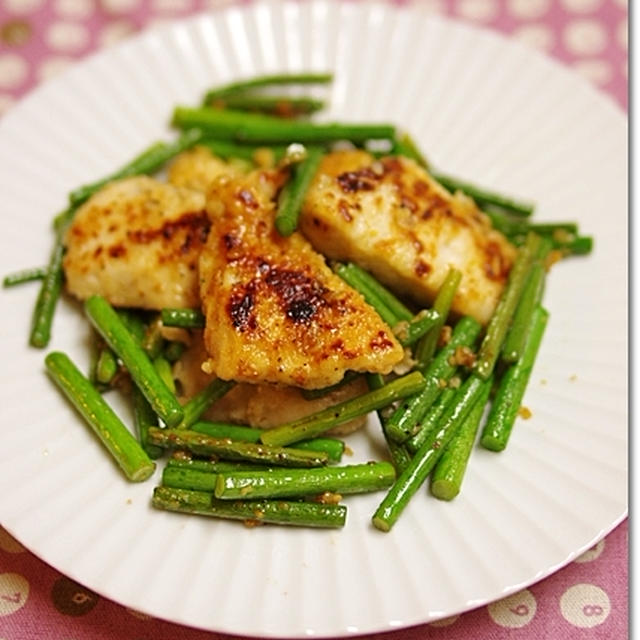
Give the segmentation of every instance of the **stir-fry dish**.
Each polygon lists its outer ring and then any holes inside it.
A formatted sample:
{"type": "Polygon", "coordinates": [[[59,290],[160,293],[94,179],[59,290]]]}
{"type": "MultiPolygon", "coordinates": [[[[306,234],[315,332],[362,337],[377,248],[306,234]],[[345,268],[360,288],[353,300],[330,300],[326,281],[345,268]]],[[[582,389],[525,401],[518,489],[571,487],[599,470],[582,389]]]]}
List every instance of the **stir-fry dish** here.
{"type": "Polygon", "coordinates": [[[550,266],[570,256],[590,253],[593,241],[573,223],[533,223],[533,205],[457,180],[432,168],[409,135],[393,124],[321,122],[313,116],[325,103],[303,94],[306,85],[330,85],[332,74],[300,73],[256,77],[207,91],[201,106],[175,106],[171,123],[178,133],[173,141],[155,143],[114,174],[71,192],[67,209],[54,218],[55,240],[49,264],[6,276],[5,287],[40,280],[30,338],[32,347],[48,348],[54,310],[61,295],[87,317],[94,339],[89,370],[83,372],[65,352],[51,350],[44,356],[47,372],[98,436],[130,482],[148,481],[162,464],[161,478],[150,492],[150,504],[157,509],[239,520],[248,525],[268,523],[320,527],[343,527],[348,514],[343,495],[377,491],[382,498],[371,518],[374,528],[388,532],[421,486],[437,499],[452,500],[459,493],[470,457],[476,447],[502,452],[518,418],[525,413],[523,399],[549,316],[542,299],[550,266]],[[374,412],[388,450],[377,460],[351,465],[343,459],[352,432],[362,428],[374,412]],[[131,401],[135,424],[125,424],[112,408],[109,395],[118,393],[131,401]]]}

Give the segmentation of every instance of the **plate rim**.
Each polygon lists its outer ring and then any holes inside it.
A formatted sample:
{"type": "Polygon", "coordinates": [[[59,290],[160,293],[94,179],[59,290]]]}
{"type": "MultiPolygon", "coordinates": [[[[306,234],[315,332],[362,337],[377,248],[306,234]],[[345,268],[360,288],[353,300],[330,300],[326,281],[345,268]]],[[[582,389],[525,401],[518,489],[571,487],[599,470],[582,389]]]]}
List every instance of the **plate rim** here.
{"type": "MultiPolygon", "coordinates": [[[[143,39],[153,37],[163,31],[168,32],[184,27],[184,23],[195,23],[229,10],[250,10],[259,5],[269,5],[273,3],[256,0],[244,6],[232,1],[202,12],[148,28],[113,46],[93,52],[57,76],[46,81],[31,91],[8,110],[0,120],[0,135],[1,137],[8,118],[11,120],[13,112],[19,112],[21,106],[28,103],[36,102],[49,91],[53,91],[64,75],[75,73],[80,73],[79,68],[88,66],[93,60],[111,57],[114,48],[130,46],[135,47],[137,42],[143,39]]],[[[594,88],[590,83],[542,52],[529,48],[499,33],[482,26],[474,25],[435,13],[428,13],[429,19],[469,30],[473,32],[481,32],[504,43],[509,43],[526,49],[528,54],[536,56],[574,81],[579,81],[591,94],[592,99],[598,100],[627,122],[628,118],[621,106],[608,95],[594,88]]],[[[504,594],[506,596],[547,577],[568,564],[578,555],[606,536],[628,517],[628,501],[623,513],[605,530],[600,531],[595,538],[578,550],[559,566],[551,567],[527,585],[516,585],[504,594]]],[[[300,635],[262,633],[256,636],[250,632],[202,627],[183,621],[179,622],[171,618],[161,618],[156,612],[152,612],[154,617],[185,626],[224,633],[239,633],[253,637],[305,637],[300,635]]],[[[371,633],[408,627],[431,622],[438,618],[431,618],[404,622],[399,627],[390,624],[385,628],[368,629],[357,633],[371,633]]],[[[359,4],[378,4],[388,8],[393,7],[400,11],[410,11],[419,3],[413,2],[398,6],[384,0],[373,0],[373,2],[359,4]]],[[[127,608],[127,604],[114,599],[111,594],[104,594],[93,586],[87,588],[127,608]]],[[[477,602],[465,609],[461,609],[460,613],[483,606],[496,599],[490,598],[483,602],[477,602]]],[[[37,551],[27,547],[31,553],[56,570],[62,572],[45,558],[40,556],[37,551]]],[[[311,0],[316,4],[341,4],[332,0],[311,0]]],[[[321,633],[313,633],[319,637],[337,636],[334,632],[326,634],[321,633]]],[[[7,531],[19,541],[10,527],[3,524],[7,531]]],[[[298,4],[293,0],[286,0],[282,4],[298,4]]],[[[344,630],[340,637],[354,634],[344,630]]],[[[65,571],[63,575],[71,575],[65,571]]]]}

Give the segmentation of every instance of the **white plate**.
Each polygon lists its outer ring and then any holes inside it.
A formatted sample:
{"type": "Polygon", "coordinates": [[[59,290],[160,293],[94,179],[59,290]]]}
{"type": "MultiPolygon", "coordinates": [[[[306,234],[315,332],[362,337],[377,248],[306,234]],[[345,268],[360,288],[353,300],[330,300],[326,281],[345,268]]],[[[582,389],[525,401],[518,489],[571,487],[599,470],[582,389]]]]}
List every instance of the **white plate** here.
{"type": "MultiPolygon", "coordinates": [[[[2,292],[0,403],[3,435],[0,451],[0,520],[5,527],[44,561],[104,596],[151,615],[204,629],[258,636],[333,636],[373,632],[430,621],[470,609],[529,585],[571,561],[625,518],[627,506],[627,270],[627,165],[626,118],[616,107],[572,74],[538,54],[492,34],[434,17],[417,7],[317,1],[229,7],[151,31],[93,57],[34,92],[0,122],[0,189],[4,219],[0,273],[44,263],[52,240],[49,223],[73,187],[106,174],[154,140],[170,136],[167,126],[173,104],[197,102],[207,86],[267,71],[333,69],[336,74],[328,117],[352,120],[391,120],[411,131],[436,166],[487,186],[537,200],[539,220],[575,219],[597,240],[592,256],[560,263],[551,273],[546,299],[551,319],[526,400],[534,417],[519,421],[507,451],[499,455],[476,450],[461,495],[452,503],[440,503],[421,490],[390,534],[373,530],[369,519],[382,496],[350,497],[347,528],[331,532],[264,527],[260,529],[155,511],[148,506],[153,484],[129,485],[43,373],[43,352],[25,346],[36,285],[2,292]]],[[[65,301],[56,317],[51,348],[67,350],[78,362],[86,362],[87,327],[76,308],[65,301]]],[[[374,424],[352,441],[356,461],[380,455],[380,439],[374,424]]]]}

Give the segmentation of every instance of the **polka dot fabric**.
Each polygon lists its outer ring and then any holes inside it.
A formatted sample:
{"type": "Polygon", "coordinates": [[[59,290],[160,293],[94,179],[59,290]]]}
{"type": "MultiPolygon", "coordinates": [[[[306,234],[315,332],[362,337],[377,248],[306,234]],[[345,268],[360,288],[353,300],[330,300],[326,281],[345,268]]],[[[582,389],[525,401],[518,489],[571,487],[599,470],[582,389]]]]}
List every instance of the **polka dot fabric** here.
{"type": "MultiPolygon", "coordinates": [[[[93,50],[110,45],[152,23],[198,12],[218,3],[214,0],[0,0],[0,114],[40,82],[61,71],[93,50]]],[[[622,108],[627,109],[628,12],[625,0],[422,0],[436,11],[506,33],[540,50],[570,66],[612,97],[622,108]]]]}
{"type": "MultiPolygon", "coordinates": [[[[472,611],[413,628],[367,637],[391,640],[500,640],[514,639],[609,640],[627,638],[627,548],[628,526],[626,520],[605,538],[565,568],[543,581],[508,597],[472,611]]],[[[112,603],[43,564],[0,528],[0,639],[5,640],[113,640],[126,639],[183,640],[231,640],[230,636],[196,630],[161,621],[112,603]]]]}
{"type": "MultiPolygon", "coordinates": [[[[389,640],[462,640],[497,640],[516,638],[610,639],[628,637],[628,528],[626,520],[601,542],[566,567],[545,580],[495,603],[426,625],[383,634],[389,640]]],[[[218,2],[203,0],[0,0],[0,115],[34,87],[97,49],[109,46],[153,23],[198,12],[218,2]]],[[[627,60],[628,34],[628,9],[626,0],[421,0],[440,13],[508,34],[575,69],[626,111],[628,102],[627,60]]],[[[199,631],[156,620],[106,600],[45,565],[0,528],[0,640],[54,639],[77,640],[127,639],[186,640],[226,638],[220,634],[199,631]]]]}

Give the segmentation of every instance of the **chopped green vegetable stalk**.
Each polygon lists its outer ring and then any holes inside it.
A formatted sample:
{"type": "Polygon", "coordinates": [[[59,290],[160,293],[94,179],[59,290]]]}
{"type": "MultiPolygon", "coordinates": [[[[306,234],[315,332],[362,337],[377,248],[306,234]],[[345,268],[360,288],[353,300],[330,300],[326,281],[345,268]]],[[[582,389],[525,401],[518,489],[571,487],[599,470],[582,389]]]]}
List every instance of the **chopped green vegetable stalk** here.
{"type": "Polygon", "coordinates": [[[194,423],[199,420],[203,413],[235,386],[235,382],[219,379],[215,379],[188,400],[183,406],[183,420],[179,423],[178,428],[183,429],[187,429],[194,423]]]}
{"type": "Polygon", "coordinates": [[[268,74],[254,77],[244,80],[237,81],[214,88],[207,91],[203,102],[208,103],[216,99],[227,98],[231,96],[239,96],[260,89],[270,88],[275,86],[292,85],[325,84],[331,83],[333,79],[333,74],[328,72],[299,72],[294,73],[282,73],[268,74]]]}
{"type": "Polygon", "coordinates": [[[162,322],[161,315],[157,314],[153,320],[147,326],[143,337],[141,343],[143,349],[151,359],[154,359],[161,354],[165,344],[165,340],[162,331],[163,326],[162,322]]]}
{"type": "Polygon", "coordinates": [[[3,282],[3,287],[7,288],[25,283],[43,279],[46,275],[47,271],[47,267],[34,267],[26,269],[11,273],[4,277],[3,282]]]}
{"type": "Polygon", "coordinates": [[[57,233],[45,276],[42,281],[33,312],[29,342],[32,347],[45,348],[50,341],[53,318],[62,289],[64,277],[62,263],[65,251],[63,241],[66,224],[57,233]]]}
{"type": "Polygon", "coordinates": [[[432,431],[430,438],[426,440],[405,469],[401,473],[373,515],[372,522],[375,527],[385,532],[390,530],[399,517],[411,498],[424,482],[433,469],[438,460],[477,400],[482,394],[486,385],[491,385],[491,379],[485,381],[475,375],[471,375],[459,390],[454,401],[444,414],[438,428],[432,431]]]}
{"type": "Polygon", "coordinates": [[[180,359],[184,353],[188,345],[180,341],[172,341],[167,342],[163,352],[164,356],[169,362],[173,363],[180,359]]]}
{"type": "Polygon", "coordinates": [[[413,345],[432,329],[442,327],[443,322],[439,313],[434,309],[424,309],[417,314],[409,321],[401,321],[393,327],[394,334],[403,347],[407,347],[413,345]]]}
{"type": "Polygon", "coordinates": [[[133,385],[132,390],[134,421],[137,437],[140,444],[147,454],[152,459],[159,459],[163,454],[165,450],[149,443],[148,438],[148,431],[151,426],[157,427],[158,423],[157,416],[144,396],[137,386],[133,385]]]}
{"type": "Polygon", "coordinates": [[[254,462],[279,466],[306,467],[322,466],[328,463],[329,458],[327,454],[323,452],[295,449],[256,443],[233,441],[227,438],[215,438],[187,429],[165,429],[150,427],[149,432],[149,442],[158,446],[171,449],[185,449],[197,455],[214,456],[225,460],[254,462]]]}
{"type": "Polygon", "coordinates": [[[420,340],[415,349],[415,358],[417,362],[417,368],[422,371],[428,366],[436,350],[441,330],[448,318],[452,302],[459,285],[462,278],[462,272],[454,268],[450,268],[444,280],[439,289],[433,304],[432,309],[439,314],[440,319],[428,333],[420,340]]]}
{"type": "Polygon", "coordinates": [[[443,186],[451,192],[460,191],[473,198],[480,207],[487,205],[492,205],[504,209],[514,215],[525,217],[531,216],[535,208],[535,204],[530,202],[522,201],[517,200],[505,195],[496,193],[478,186],[462,181],[454,177],[442,174],[438,172],[431,172],[433,177],[443,186]]]}
{"type": "Polygon", "coordinates": [[[98,360],[103,349],[104,343],[99,335],[95,332],[91,337],[89,345],[89,355],[88,378],[93,385],[100,391],[103,390],[102,386],[97,382],[96,373],[98,360]]]}
{"type": "Polygon", "coordinates": [[[340,381],[332,385],[318,389],[301,389],[301,395],[307,400],[312,400],[323,397],[338,389],[339,389],[353,381],[361,375],[360,373],[348,370],[340,381]]]}
{"type": "Polygon", "coordinates": [[[95,368],[95,382],[102,385],[110,385],[114,379],[118,371],[119,367],[116,355],[114,353],[110,348],[104,346],[99,352],[95,368]]]}
{"type": "Polygon", "coordinates": [[[242,160],[256,165],[256,152],[267,150],[273,155],[273,162],[276,163],[285,156],[287,148],[287,144],[277,145],[271,145],[267,147],[263,145],[252,145],[237,143],[226,140],[221,140],[209,138],[204,138],[199,145],[207,148],[215,155],[225,160],[242,160]]]}
{"type": "Polygon", "coordinates": [[[552,240],[554,235],[558,235],[559,238],[562,237],[574,236],[578,234],[578,225],[574,222],[549,222],[545,223],[527,223],[528,227],[527,231],[532,231],[543,236],[550,236],[552,240]]]}
{"type": "Polygon", "coordinates": [[[404,444],[408,452],[412,455],[416,452],[428,437],[431,430],[436,427],[442,415],[454,399],[456,395],[456,389],[452,387],[447,386],[439,394],[421,421],[417,432],[408,439],[404,444]]]}
{"type": "Polygon", "coordinates": [[[383,285],[372,275],[367,271],[354,263],[347,263],[341,266],[336,266],[336,272],[349,284],[361,293],[369,303],[377,309],[377,301],[392,313],[394,320],[390,326],[394,326],[399,322],[412,320],[414,316],[413,312],[403,303],[388,289],[383,285]],[[368,300],[370,295],[371,301],[368,300]]]}
{"type": "Polygon", "coordinates": [[[487,379],[492,373],[517,306],[530,274],[533,263],[542,241],[541,237],[533,233],[529,233],[526,242],[519,250],[500,298],[487,326],[485,334],[479,350],[475,370],[480,377],[487,379]]]}
{"type": "Polygon", "coordinates": [[[179,106],[174,109],[172,122],[174,126],[183,129],[199,128],[203,131],[204,135],[232,141],[264,144],[296,142],[301,143],[321,143],[339,140],[348,140],[356,143],[374,139],[392,139],[395,133],[395,126],[384,123],[361,124],[341,123],[318,123],[302,120],[286,120],[273,116],[228,110],[213,109],[205,107],[195,108],[184,106],[179,106]]]}
{"type": "Polygon", "coordinates": [[[145,336],[146,328],[145,322],[140,312],[132,309],[117,308],[116,312],[127,329],[135,340],[142,344],[145,336]]]}
{"type": "Polygon", "coordinates": [[[253,524],[273,524],[312,527],[333,528],[344,527],[347,510],[344,505],[323,504],[314,502],[286,502],[282,500],[238,501],[216,500],[211,493],[184,490],[167,487],[155,487],[152,501],[154,508],[189,514],[194,514],[219,518],[240,520],[253,524]]]}
{"type": "Polygon", "coordinates": [[[255,112],[268,114],[283,118],[291,118],[302,115],[312,114],[323,109],[325,105],[325,101],[304,96],[299,97],[264,95],[243,95],[222,97],[212,100],[209,106],[217,108],[226,108],[239,111],[255,112]]]}
{"type": "Polygon", "coordinates": [[[494,451],[501,451],[506,447],[523,399],[548,320],[549,314],[542,306],[538,305],[531,319],[531,327],[528,333],[524,350],[519,360],[508,368],[503,374],[493,401],[491,410],[481,436],[481,445],[487,449],[494,451]]]}
{"type": "MultiPolygon", "coordinates": [[[[199,421],[190,426],[191,430],[216,438],[227,438],[233,440],[256,443],[260,441],[262,430],[244,425],[205,421],[199,421]]],[[[345,449],[345,443],[341,440],[336,438],[322,437],[296,442],[296,449],[326,452],[331,462],[340,462],[345,449]]]]}
{"type": "Polygon", "coordinates": [[[72,222],[78,207],[77,205],[73,205],[60,212],[54,217],[53,222],[53,228],[56,233],[63,237],[65,231],[72,222]]]}
{"type": "Polygon", "coordinates": [[[204,328],[205,324],[205,317],[201,310],[197,309],[179,308],[166,308],[161,310],[161,321],[163,325],[168,327],[191,328],[204,328]]]}
{"type": "Polygon", "coordinates": [[[260,442],[261,429],[255,428],[249,426],[232,423],[207,421],[208,420],[202,420],[194,423],[190,428],[193,431],[207,435],[213,438],[234,440],[239,441],[256,443],[260,442]]]}
{"type": "Polygon", "coordinates": [[[594,241],[592,236],[577,236],[571,239],[557,239],[555,235],[552,237],[553,243],[553,248],[560,251],[565,255],[586,255],[591,253],[593,249],[593,245],[594,241]]]}
{"type": "Polygon", "coordinates": [[[491,390],[491,385],[488,381],[484,386],[481,395],[476,401],[466,418],[433,469],[430,486],[431,492],[436,498],[443,500],[451,500],[459,494],[468,463],[491,390]]]}
{"type": "Polygon", "coordinates": [[[402,472],[410,462],[412,455],[404,444],[398,443],[394,441],[388,436],[384,422],[382,424],[383,434],[385,438],[393,465],[398,474],[402,472]]]}
{"type": "MultiPolygon", "coordinates": [[[[548,236],[552,242],[552,249],[559,252],[564,257],[575,255],[587,255],[592,252],[594,240],[592,236],[582,236],[567,234],[561,231],[552,233],[548,236]]],[[[522,234],[512,236],[508,239],[517,246],[523,245],[526,241],[526,236],[522,234]]]]}
{"type": "Polygon", "coordinates": [[[268,473],[260,471],[234,471],[224,472],[217,475],[214,495],[220,499],[240,499],[296,497],[314,496],[326,493],[336,493],[342,495],[377,491],[389,487],[395,479],[395,470],[392,464],[385,462],[373,462],[369,463],[308,469],[275,469],[268,473]]]}
{"type": "Polygon", "coordinates": [[[245,462],[217,461],[208,460],[208,459],[172,457],[167,460],[166,467],[197,470],[211,474],[215,474],[228,471],[253,470],[261,469],[266,472],[270,471],[273,467],[262,465],[258,463],[245,462]]]}
{"type": "Polygon", "coordinates": [[[418,431],[420,424],[430,407],[441,392],[443,385],[452,378],[458,367],[456,356],[459,349],[469,348],[475,341],[481,330],[480,324],[473,318],[466,316],[459,320],[454,329],[451,338],[447,344],[441,348],[434,359],[424,372],[425,384],[422,390],[399,405],[386,422],[386,427],[389,437],[399,443],[403,443],[418,431]]]}
{"type": "Polygon", "coordinates": [[[167,387],[172,393],[176,394],[176,387],[171,364],[164,356],[160,355],[153,359],[153,365],[157,372],[165,383],[167,387]]]}
{"type": "Polygon", "coordinates": [[[186,130],[175,142],[156,142],[145,150],[131,161],[115,172],[93,183],[82,186],[72,192],[69,197],[71,206],[77,206],[84,202],[101,188],[111,181],[127,177],[153,173],[159,169],[169,160],[178,154],[198,143],[202,138],[202,133],[196,129],[186,130]]]}
{"type": "Polygon", "coordinates": [[[383,300],[378,294],[364,283],[352,264],[348,264],[336,263],[333,268],[336,274],[343,280],[362,295],[367,303],[373,307],[383,321],[390,327],[394,327],[400,320],[396,314],[383,300]]]}
{"type": "MultiPolygon", "coordinates": [[[[394,467],[398,473],[404,469],[408,463],[411,457],[404,445],[396,442],[390,437],[387,431],[386,424],[388,418],[392,412],[392,407],[387,407],[377,411],[378,418],[380,422],[383,435],[394,467]]],[[[366,376],[368,387],[372,390],[381,388],[385,385],[384,377],[380,374],[373,374],[369,373],[366,376]]]]}
{"type": "Polygon", "coordinates": [[[531,225],[527,219],[513,215],[501,208],[489,205],[482,206],[482,211],[489,219],[493,228],[509,237],[522,234],[526,235],[529,231],[531,225]]]}
{"type": "Polygon", "coordinates": [[[317,437],[306,440],[299,441],[295,443],[295,449],[322,452],[326,453],[330,462],[340,462],[345,451],[346,447],[344,441],[336,438],[326,437],[317,437]]]}
{"type": "Polygon", "coordinates": [[[263,443],[284,446],[302,440],[314,437],[335,426],[389,405],[399,399],[415,394],[423,388],[425,380],[422,374],[418,372],[413,372],[389,382],[379,389],[373,390],[354,398],[345,401],[296,421],[264,431],[261,437],[263,443]]]}
{"type": "MultiPolygon", "coordinates": [[[[170,466],[165,466],[162,475],[162,486],[189,490],[204,491],[214,493],[219,472],[213,472],[184,467],[170,466]]],[[[265,470],[261,470],[260,473],[264,474],[265,470]]]]}
{"type": "Polygon", "coordinates": [[[148,356],[138,342],[128,330],[118,314],[102,296],[94,295],[85,302],[85,310],[90,321],[121,360],[128,371],[133,381],[141,390],[155,411],[168,426],[175,426],[182,420],[183,412],[181,405],[157,372],[148,356]]]}
{"type": "Polygon", "coordinates": [[[162,479],[162,485],[176,488],[215,492],[216,497],[222,499],[244,499],[319,496],[325,493],[349,494],[371,492],[388,488],[395,478],[395,470],[389,462],[376,462],[364,464],[306,469],[287,469],[271,467],[267,470],[258,468],[254,465],[252,469],[227,469],[214,471],[173,465],[164,467],[162,479]]]}
{"type": "Polygon", "coordinates": [[[400,155],[412,159],[419,165],[426,169],[429,169],[429,164],[426,158],[422,153],[413,139],[408,133],[403,133],[394,140],[392,152],[396,155],[400,155]]]}
{"type": "Polygon", "coordinates": [[[482,210],[489,218],[493,227],[511,239],[522,237],[525,238],[527,233],[534,232],[539,235],[552,237],[557,234],[563,234],[564,238],[573,237],[578,234],[578,225],[574,222],[557,222],[537,223],[531,222],[527,219],[512,215],[498,207],[489,206],[485,206],[482,210]]]}
{"type": "Polygon", "coordinates": [[[515,362],[521,357],[531,323],[531,318],[535,309],[542,301],[545,286],[546,274],[545,260],[551,248],[551,241],[547,238],[543,238],[531,268],[530,273],[503,344],[501,358],[504,362],[511,363],[515,362]]]}
{"type": "Polygon", "coordinates": [[[316,174],[325,152],[319,147],[309,147],[305,158],[291,168],[292,175],[280,192],[275,219],[275,227],[282,236],[289,236],[297,229],[299,217],[304,199],[308,189],[316,174]]]}
{"type": "Polygon", "coordinates": [[[113,457],[129,480],[137,482],[146,480],[154,473],[155,465],[134,437],[91,383],[78,369],[65,353],[59,352],[50,352],[45,359],[45,365],[52,378],[76,408],[113,457]]]}

